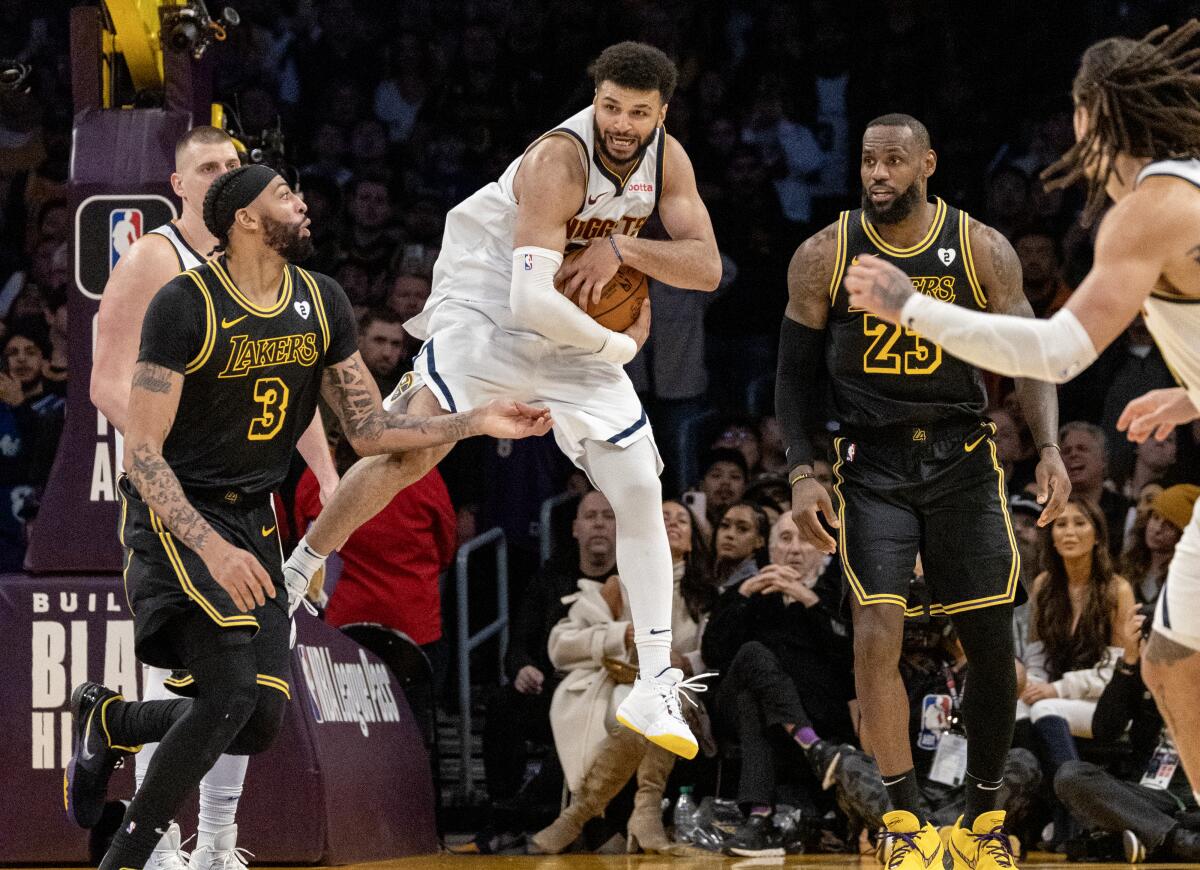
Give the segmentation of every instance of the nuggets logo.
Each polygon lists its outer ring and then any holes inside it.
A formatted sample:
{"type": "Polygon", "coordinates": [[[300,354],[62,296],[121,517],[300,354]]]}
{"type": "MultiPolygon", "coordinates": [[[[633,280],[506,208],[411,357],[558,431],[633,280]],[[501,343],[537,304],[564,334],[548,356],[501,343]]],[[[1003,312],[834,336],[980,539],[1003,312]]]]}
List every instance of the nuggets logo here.
{"type": "Polygon", "coordinates": [[[254,340],[245,335],[230,336],[230,353],[225,367],[219,375],[220,378],[243,377],[251,370],[279,365],[296,364],[307,367],[314,365],[318,358],[315,332],[254,340]]]}
{"type": "Polygon", "coordinates": [[[577,218],[571,218],[567,225],[567,237],[569,241],[588,239],[613,235],[615,233],[636,236],[650,216],[642,217],[626,216],[618,219],[603,219],[595,217],[584,220],[577,218]]]}
{"type": "Polygon", "coordinates": [[[140,209],[132,208],[111,210],[109,217],[109,268],[110,272],[116,265],[122,255],[126,253],[143,234],[143,214],[140,209]]]}

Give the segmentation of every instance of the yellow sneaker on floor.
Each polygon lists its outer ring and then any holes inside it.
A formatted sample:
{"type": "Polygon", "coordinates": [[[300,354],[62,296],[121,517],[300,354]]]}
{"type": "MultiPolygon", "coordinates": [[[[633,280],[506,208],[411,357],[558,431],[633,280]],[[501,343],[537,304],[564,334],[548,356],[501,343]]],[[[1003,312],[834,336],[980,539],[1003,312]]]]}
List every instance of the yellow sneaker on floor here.
{"type": "Polygon", "coordinates": [[[885,835],[888,841],[881,854],[881,863],[889,870],[942,870],[944,848],[937,829],[931,824],[920,825],[916,816],[906,811],[891,811],[882,817],[887,829],[885,835]]]}
{"type": "Polygon", "coordinates": [[[954,870],[1015,870],[1017,864],[1010,837],[1004,830],[1005,813],[1002,809],[978,815],[971,829],[961,828],[962,816],[951,831],[948,849],[952,857],[954,870]]]}

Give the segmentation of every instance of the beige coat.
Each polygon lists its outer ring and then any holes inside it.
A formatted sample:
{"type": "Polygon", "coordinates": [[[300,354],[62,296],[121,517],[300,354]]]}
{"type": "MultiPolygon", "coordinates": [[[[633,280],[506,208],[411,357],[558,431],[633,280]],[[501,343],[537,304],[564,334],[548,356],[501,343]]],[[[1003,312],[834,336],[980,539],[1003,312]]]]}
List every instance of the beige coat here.
{"type": "MultiPolygon", "coordinates": [[[[565,598],[571,605],[566,617],[552,629],[549,639],[549,657],[556,669],[566,674],[556,690],[551,704],[550,717],[556,748],[568,786],[573,793],[577,790],[604,737],[620,728],[615,718],[616,709],[633,687],[616,684],[602,665],[605,657],[626,661],[632,660],[624,644],[630,617],[627,604],[623,605],[622,619],[614,620],[610,608],[600,593],[603,584],[581,578],[578,592],[565,598]]],[[[692,667],[698,672],[701,628],[690,619],[679,592],[679,580],[676,576],[672,618],[673,651],[692,659],[692,667]]]]}

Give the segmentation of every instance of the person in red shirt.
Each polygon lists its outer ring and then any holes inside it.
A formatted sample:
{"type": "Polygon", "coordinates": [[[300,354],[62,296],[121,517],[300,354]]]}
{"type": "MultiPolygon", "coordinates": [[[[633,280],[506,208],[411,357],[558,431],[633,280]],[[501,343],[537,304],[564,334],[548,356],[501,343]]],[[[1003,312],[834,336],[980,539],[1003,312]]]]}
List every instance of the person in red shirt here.
{"type": "MultiPolygon", "coordinates": [[[[435,468],[422,479],[399,492],[381,512],[358,528],[338,552],[344,565],[326,609],[325,620],[334,627],[359,622],[375,622],[403,631],[427,653],[434,668],[435,688],[443,685],[448,657],[442,637],[439,574],[452,562],[456,548],[456,515],[444,482],[435,468]]],[[[322,509],[315,477],[307,470],[297,486],[294,511],[297,530],[305,530],[322,509]]],[[[356,457],[342,438],[335,455],[339,466],[348,468],[356,457]]]]}

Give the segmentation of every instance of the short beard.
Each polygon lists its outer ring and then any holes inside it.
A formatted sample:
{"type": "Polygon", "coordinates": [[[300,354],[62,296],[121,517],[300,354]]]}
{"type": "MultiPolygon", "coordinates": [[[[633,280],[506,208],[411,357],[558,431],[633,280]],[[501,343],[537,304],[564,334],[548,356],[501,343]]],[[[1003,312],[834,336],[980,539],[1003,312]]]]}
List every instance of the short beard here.
{"type": "Polygon", "coordinates": [[[889,225],[901,222],[911,215],[921,201],[921,192],[915,182],[897,196],[890,205],[882,209],[875,207],[870,198],[869,191],[864,190],[862,194],[862,208],[870,223],[878,225],[889,225]]]}
{"type": "Polygon", "coordinates": [[[296,263],[305,261],[313,254],[314,246],[311,236],[300,236],[300,227],[277,221],[264,215],[264,243],[287,262],[296,263]]]}
{"type": "Polygon", "coordinates": [[[595,143],[603,158],[612,164],[621,164],[640,160],[658,132],[657,128],[649,134],[646,139],[640,142],[632,157],[624,160],[619,159],[610,153],[606,146],[604,136],[597,123],[593,119],[594,137],[595,143]]]}

